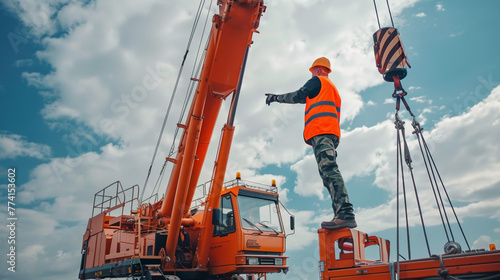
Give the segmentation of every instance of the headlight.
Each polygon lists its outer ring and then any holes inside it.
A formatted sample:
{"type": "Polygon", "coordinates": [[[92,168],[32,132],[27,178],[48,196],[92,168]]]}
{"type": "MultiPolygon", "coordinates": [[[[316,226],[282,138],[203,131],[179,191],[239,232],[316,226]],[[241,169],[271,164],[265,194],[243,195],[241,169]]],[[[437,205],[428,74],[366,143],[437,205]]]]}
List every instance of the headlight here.
{"type": "Polygon", "coordinates": [[[247,260],[248,265],[259,265],[259,258],[255,257],[248,257],[247,260]]]}
{"type": "Polygon", "coordinates": [[[283,259],[281,258],[275,258],[275,265],[282,266],[283,264],[283,259]]]}

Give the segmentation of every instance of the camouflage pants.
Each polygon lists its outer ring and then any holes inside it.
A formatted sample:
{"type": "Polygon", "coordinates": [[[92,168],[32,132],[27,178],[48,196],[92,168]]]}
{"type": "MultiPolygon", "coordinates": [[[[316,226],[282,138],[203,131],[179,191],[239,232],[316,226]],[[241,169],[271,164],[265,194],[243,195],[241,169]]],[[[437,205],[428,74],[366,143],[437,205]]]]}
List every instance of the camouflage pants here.
{"type": "Polygon", "coordinates": [[[325,186],[330,194],[332,201],[332,205],[335,216],[341,219],[354,219],[353,207],[349,200],[348,194],[343,179],[336,162],[336,154],[335,149],[339,143],[338,137],[334,135],[320,135],[312,138],[311,142],[318,166],[319,172],[325,186]]]}

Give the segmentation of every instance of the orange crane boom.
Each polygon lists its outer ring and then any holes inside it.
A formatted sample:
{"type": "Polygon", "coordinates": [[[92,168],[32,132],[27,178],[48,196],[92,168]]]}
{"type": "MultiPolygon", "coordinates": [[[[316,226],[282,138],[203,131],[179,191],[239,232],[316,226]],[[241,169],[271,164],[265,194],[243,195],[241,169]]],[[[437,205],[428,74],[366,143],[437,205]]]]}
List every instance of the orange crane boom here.
{"type": "MultiPolygon", "coordinates": [[[[169,228],[170,233],[167,242],[167,254],[171,259],[175,258],[174,253],[181,220],[189,209],[217,118],[222,101],[236,91],[246,50],[250,46],[253,32],[256,32],[260,18],[265,9],[262,1],[227,1],[219,1],[219,15],[214,15],[205,61],[198,87],[196,91],[191,110],[178,152],[174,170],[179,173],[172,176],[173,180],[170,180],[165,197],[169,203],[164,203],[160,211],[160,216],[170,216],[171,220],[169,228]]],[[[212,201],[220,199],[212,193],[212,201]]],[[[224,154],[226,163],[230,151],[224,154]]],[[[218,167],[225,170],[225,166],[221,167],[222,162],[218,162],[218,167]]],[[[230,140],[223,143],[230,146],[230,140]]],[[[207,247],[203,243],[198,246],[207,247]]],[[[208,211],[212,211],[209,206],[208,211]]],[[[218,205],[214,205],[216,209],[218,205]]]]}

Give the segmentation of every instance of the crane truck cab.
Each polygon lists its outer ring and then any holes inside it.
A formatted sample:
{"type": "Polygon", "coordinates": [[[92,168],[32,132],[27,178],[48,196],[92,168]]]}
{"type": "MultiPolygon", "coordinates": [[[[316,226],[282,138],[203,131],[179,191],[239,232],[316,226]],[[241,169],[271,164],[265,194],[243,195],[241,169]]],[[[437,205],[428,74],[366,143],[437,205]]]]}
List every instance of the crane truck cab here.
{"type": "MultiPolygon", "coordinates": [[[[233,272],[238,274],[259,273],[266,272],[271,273],[288,272],[286,261],[287,257],[283,255],[286,249],[286,233],[279,204],[279,196],[275,185],[269,186],[245,182],[239,179],[235,179],[224,184],[218,209],[204,209],[204,204],[200,204],[191,209],[195,221],[202,220],[205,211],[212,211],[213,236],[210,248],[210,274],[215,275],[233,272]]],[[[290,229],[294,232],[294,216],[290,215],[290,229]]],[[[195,199],[194,204],[197,204],[195,199]]]]}

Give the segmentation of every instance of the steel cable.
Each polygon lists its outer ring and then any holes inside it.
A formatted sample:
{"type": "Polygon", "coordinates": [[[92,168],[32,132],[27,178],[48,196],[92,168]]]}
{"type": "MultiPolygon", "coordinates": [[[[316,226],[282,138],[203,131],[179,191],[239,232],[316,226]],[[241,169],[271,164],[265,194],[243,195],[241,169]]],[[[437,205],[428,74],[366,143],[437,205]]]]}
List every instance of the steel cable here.
{"type": "Polygon", "coordinates": [[[147,185],[158,150],[163,134],[170,112],[177,90],[177,89],[187,56],[189,52],[190,47],[202,12],[205,0],[200,0],[200,2],[191,31],[191,32],[185,52],[182,61],[176,80],[174,87],[164,119],[162,125],[158,139],[155,148],[152,159],[150,164],[141,195],[139,199],[139,203],[142,204],[142,201],[145,190],[147,187],[147,185]]]}
{"type": "MultiPolygon", "coordinates": [[[[198,77],[201,72],[205,55],[204,51],[200,60],[199,57],[204,35],[205,35],[208,21],[210,13],[207,13],[205,20],[204,26],[200,39],[201,37],[196,54],[195,61],[191,74],[191,77],[198,77]]],[[[190,83],[186,92],[185,98],[179,116],[178,123],[182,123],[184,118],[187,107],[195,89],[194,87],[196,82],[191,79],[190,83]]],[[[153,189],[150,197],[153,197],[155,193],[160,187],[164,177],[164,174],[168,160],[165,160],[161,170],[154,188],[153,189]]],[[[166,158],[171,158],[175,153],[175,145],[179,130],[179,126],[177,126],[174,133],[172,142],[170,150],[166,158]]],[[[212,1],[211,0],[208,10],[210,10],[212,5],[212,1]]],[[[192,36],[194,36],[194,32],[192,32],[192,36]]],[[[205,2],[203,1],[203,7],[205,2]]],[[[197,25],[198,19],[195,25],[197,25]]]]}

